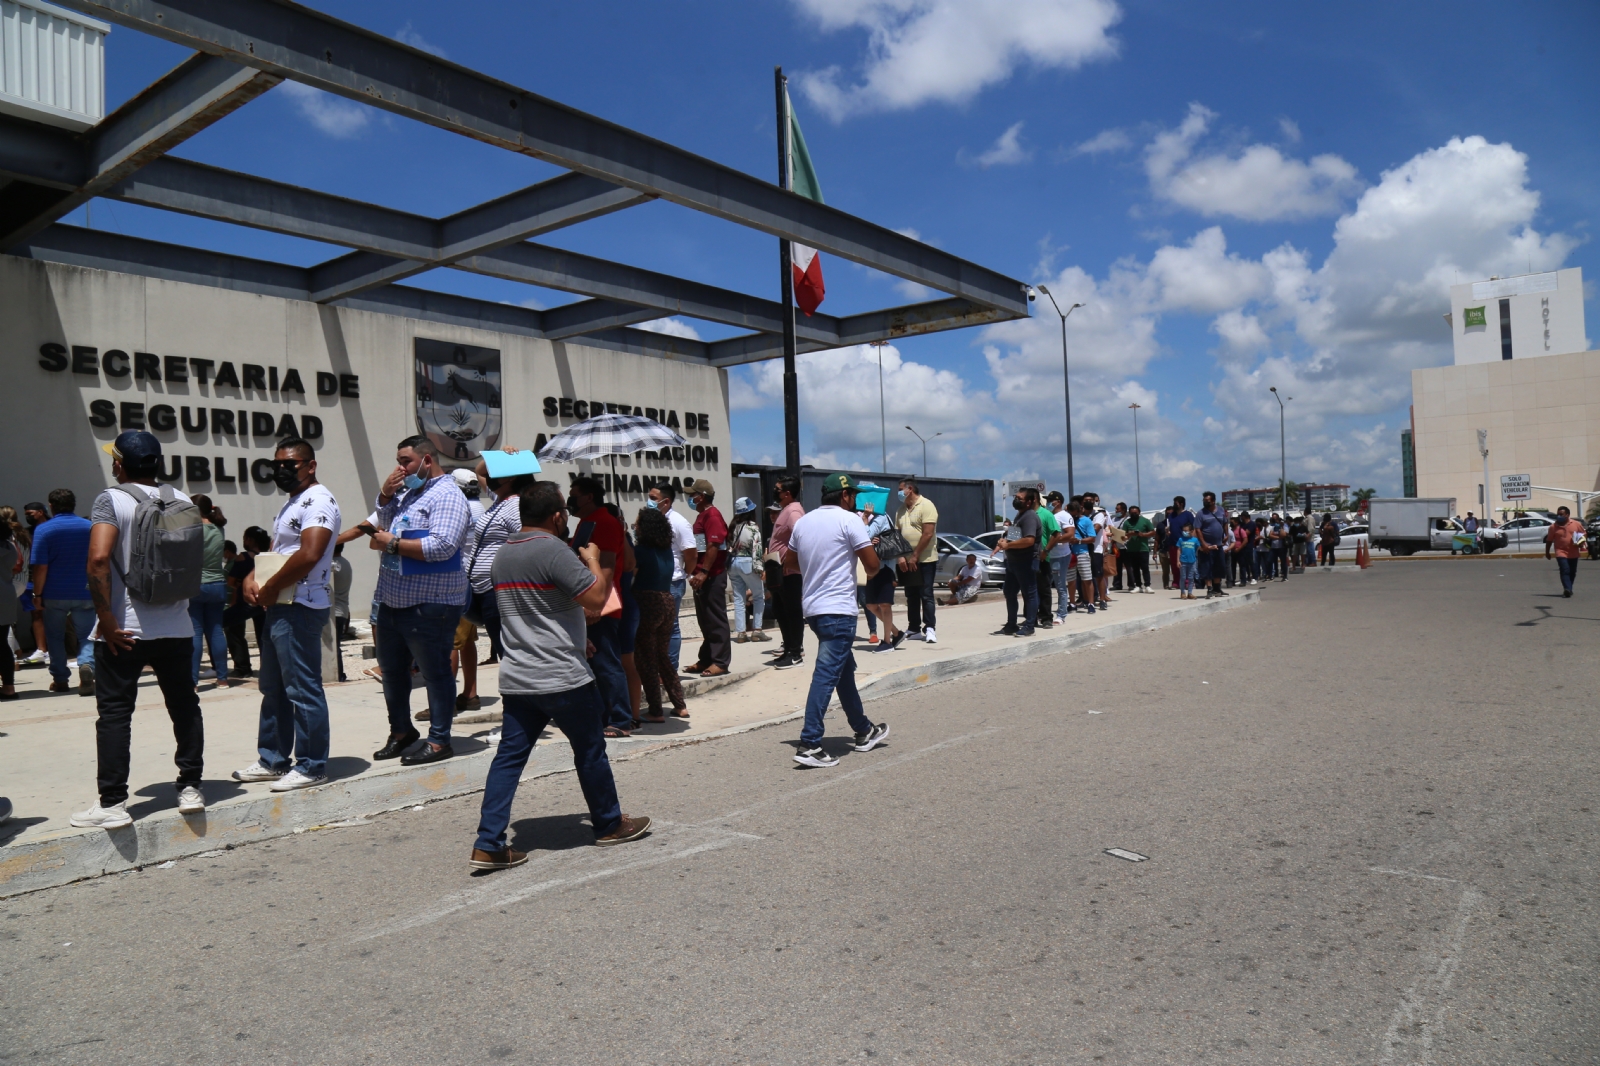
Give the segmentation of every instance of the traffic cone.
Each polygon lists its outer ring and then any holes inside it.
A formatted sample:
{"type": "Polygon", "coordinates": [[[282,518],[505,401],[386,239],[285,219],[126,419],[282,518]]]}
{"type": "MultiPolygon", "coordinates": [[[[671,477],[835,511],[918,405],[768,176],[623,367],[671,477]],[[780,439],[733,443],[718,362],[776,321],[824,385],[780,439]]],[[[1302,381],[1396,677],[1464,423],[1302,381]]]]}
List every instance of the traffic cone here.
{"type": "Polygon", "coordinates": [[[1368,546],[1364,544],[1360,544],[1357,549],[1357,561],[1360,568],[1364,569],[1368,568],[1370,558],[1368,546]]]}

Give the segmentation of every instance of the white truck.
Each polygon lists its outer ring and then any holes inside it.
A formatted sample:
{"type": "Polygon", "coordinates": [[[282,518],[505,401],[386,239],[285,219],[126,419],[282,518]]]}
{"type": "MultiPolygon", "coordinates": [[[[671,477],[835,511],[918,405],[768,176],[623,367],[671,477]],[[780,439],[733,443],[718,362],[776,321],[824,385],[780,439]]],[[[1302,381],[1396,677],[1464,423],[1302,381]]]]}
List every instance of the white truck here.
{"type": "MultiPolygon", "coordinates": [[[[1457,551],[1457,537],[1465,535],[1462,525],[1454,517],[1456,502],[1454,498],[1375,498],[1369,501],[1369,543],[1372,548],[1385,548],[1393,555],[1404,556],[1425,550],[1457,551]]],[[[1483,530],[1473,548],[1490,553],[1505,544],[1505,534],[1497,529],[1483,530]]]]}

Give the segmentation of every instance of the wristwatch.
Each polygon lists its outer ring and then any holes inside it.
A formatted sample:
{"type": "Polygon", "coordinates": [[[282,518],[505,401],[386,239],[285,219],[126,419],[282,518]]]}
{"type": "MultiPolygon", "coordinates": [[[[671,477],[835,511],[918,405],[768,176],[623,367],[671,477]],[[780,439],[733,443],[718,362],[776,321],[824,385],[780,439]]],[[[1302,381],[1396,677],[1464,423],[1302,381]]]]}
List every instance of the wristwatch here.
{"type": "Polygon", "coordinates": [[[384,547],[384,552],[389,555],[393,556],[399,554],[400,538],[396,537],[392,537],[390,541],[384,547]]]}

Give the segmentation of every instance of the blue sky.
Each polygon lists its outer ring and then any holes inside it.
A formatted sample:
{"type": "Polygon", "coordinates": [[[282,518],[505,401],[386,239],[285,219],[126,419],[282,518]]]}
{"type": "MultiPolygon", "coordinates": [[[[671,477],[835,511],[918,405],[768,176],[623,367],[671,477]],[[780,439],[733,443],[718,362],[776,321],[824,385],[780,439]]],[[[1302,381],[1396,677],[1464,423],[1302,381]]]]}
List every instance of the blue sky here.
{"type": "MultiPolygon", "coordinates": [[[[1406,425],[1411,368],[1450,362],[1446,290],[1453,281],[1565,266],[1585,268],[1590,337],[1595,336],[1600,147],[1594,101],[1600,98],[1600,7],[1590,2],[1450,5],[1121,2],[1106,0],[829,0],[699,5],[319,2],[326,11],[762,177],[775,175],[772,66],[784,65],[828,202],[1085,305],[1069,320],[1077,487],[1131,500],[1134,489],[1132,411],[1138,401],[1143,497],[1274,483],[1279,465],[1277,386],[1288,396],[1288,476],[1399,491],[1399,430],[1406,425]]],[[[904,341],[884,351],[890,469],[920,470],[921,447],[904,425],[932,435],[930,474],[1065,481],[1060,322],[1039,304],[1035,320],[904,341]]],[[[286,84],[184,144],[178,155],[427,214],[444,215],[556,173],[545,164],[286,84]]],[[[775,298],[778,274],[773,240],[671,205],[651,204],[546,237],[546,242],[775,298]]],[[[877,350],[846,349],[802,359],[803,453],[817,465],[878,468],[877,350]]],[[[307,265],[340,254],[326,246],[96,200],[93,226],[307,265]]],[[[747,462],[782,457],[778,364],[732,372],[734,449],[747,462]]],[[[108,40],[108,103],[115,106],[183,58],[182,49],[118,28],[108,40]]],[[[829,313],[844,313],[924,298],[904,283],[825,255],[829,313]]],[[[410,283],[515,303],[551,306],[573,298],[442,269],[410,283]]],[[[709,339],[731,331],[705,322],[671,322],[709,339]]]]}

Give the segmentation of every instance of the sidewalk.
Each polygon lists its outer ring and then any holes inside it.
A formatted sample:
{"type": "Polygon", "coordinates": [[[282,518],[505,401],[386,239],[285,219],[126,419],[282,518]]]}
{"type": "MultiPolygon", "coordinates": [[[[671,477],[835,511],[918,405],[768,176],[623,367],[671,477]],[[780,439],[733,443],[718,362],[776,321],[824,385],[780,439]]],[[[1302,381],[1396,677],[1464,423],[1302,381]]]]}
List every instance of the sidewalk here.
{"type": "MultiPolygon", "coordinates": [[[[92,698],[49,694],[47,670],[18,670],[19,700],[0,705],[0,752],[4,757],[0,794],[12,798],[16,814],[0,831],[0,896],[293,832],[480,789],[493,751],[486,737],[496,726],[488,721],[457,725],[454,759],[417,768],[370,760],[388,734],[381,687],[368,678],[328,686],[332,740],[329,785],[294,793],[271,793],[266,783],[240,784],[228,775],[255,760],[259,694],[252,685],[220,690],[207,680],[200,688],[206,729],[205,815],[184,818],[176,813],[172,730],[152,675],[142,683],[133,725],[130,813],[135,825],[115,831],[73,829],[66,820],[95,801],[95,712],[92,698]]],[[[1112,611],[1070,616],[1066,623],[1023,640],[998,634],[1005,608],[998,597],[938,612],[938,644],[907,641],[895,652],[878,652],[866,643],[865,619],[858,628],[858,684],[868,699],[1192,618],[1259,600],[1259,589],[1238,589],[1225,600],[1184,602],[1161,590],[1149,595],[1115,594],[1112,611]]],[[[734,645],[732,676],[719,687],[689,699],[691,718],[642,727],[632,738],[609,742],[613,759],[622,759],[800,716],[811,679],[811,654],[803,667],[779,672],[767,666],[778,650],[775,641],[734,645]]],[[[524,780],[571,768],[569,749],[557,732],[546,730],[524,780]]],[[[481,667],[478,682],[485,713],[498,707],[498,668],[481,667]]],[[[360,644],[345,643],[346,673],[361,678],[360,644]]],[[[698,642],[686,613],[683,663],[693,663],[698,642]]],[[[413,708],[425,705],[421,689],[413,693],[413,708]]]]}

